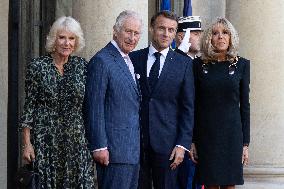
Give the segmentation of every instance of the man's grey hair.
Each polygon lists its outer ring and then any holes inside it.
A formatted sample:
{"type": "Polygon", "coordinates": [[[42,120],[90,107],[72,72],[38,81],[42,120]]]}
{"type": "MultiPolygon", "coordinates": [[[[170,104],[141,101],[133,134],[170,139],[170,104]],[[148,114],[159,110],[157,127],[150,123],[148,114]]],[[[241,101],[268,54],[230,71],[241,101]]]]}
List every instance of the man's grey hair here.
{"type": "Polygon", "coordinates": [[[137,19],[141,24],[142,27],[142,19],[139,14],[134,11],[130,10],[126,10],[122,12],[121,12],[117,18],[116,17],[116,21],[113,27],[115,31],[119,32],[120,31],[121,31],[123,25],[126,19],[131,18],[137,19]]]}

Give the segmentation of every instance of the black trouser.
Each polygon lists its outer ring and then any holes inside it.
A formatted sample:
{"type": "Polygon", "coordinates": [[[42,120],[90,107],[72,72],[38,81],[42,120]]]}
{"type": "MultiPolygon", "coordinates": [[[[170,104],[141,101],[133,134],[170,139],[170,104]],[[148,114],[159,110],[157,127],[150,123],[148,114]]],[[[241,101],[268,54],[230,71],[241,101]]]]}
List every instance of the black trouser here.
{"type": "Polygon", "coordinates": [[[172,161],[169,160],[170,156],[170,154],[161,154],[155,153],[150,147],[149,149],[145,149],[141,151],[141,160],[140,165],[139,180],[139,184],[138,189],[151,189],[152,187],[152,182],[153,180],[153,185],[155,189],[175,189],[178,187],[177,184],[177,169],[175,170],[171,170],[170,165],[172,161]]]}

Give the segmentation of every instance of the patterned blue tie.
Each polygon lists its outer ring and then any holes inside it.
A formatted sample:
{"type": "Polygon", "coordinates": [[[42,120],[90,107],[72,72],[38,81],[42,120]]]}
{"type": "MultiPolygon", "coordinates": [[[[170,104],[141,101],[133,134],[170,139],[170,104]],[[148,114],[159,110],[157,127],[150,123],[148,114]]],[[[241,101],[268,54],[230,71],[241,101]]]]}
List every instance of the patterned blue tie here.
{"type": "Polygon", "coordinates": [[[149,84],[151,90],[153,90],[158,80],[160,67],[160,59],[161,53],[157,52],[155,52],[154,55],[156,58],[156,59],[153,65],[152,66],[150,71],[148,80],[149,84]]]}

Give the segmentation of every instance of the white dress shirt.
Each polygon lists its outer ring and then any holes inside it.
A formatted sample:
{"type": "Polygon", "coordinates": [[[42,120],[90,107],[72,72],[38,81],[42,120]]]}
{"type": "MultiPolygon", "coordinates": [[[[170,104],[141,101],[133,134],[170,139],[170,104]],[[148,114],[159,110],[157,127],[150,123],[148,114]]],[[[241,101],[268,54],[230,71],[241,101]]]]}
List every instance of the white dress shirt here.
{"type": "MultiPolygon", "coordinates": [[[[153,65],[156,59],[155,55],[154,54],[155,52],[159,52],[151,45],[153,44],[150,44],[149,49],[148,57],[147,62],[147,77],[149,77],[149,75],[151,68],[153,65]]],[[[169,50],[169,47],[165,49],[160,52],[161,53],[160,60],[160,64],[159,77],[161,73],[166,59],[167,54],[169,50]]]]}
{"type": "Polygon", "coordinates": [[[124,52],[123,53],[117,44],[114,40],[111,40],[111,42],[116,48],[120,53],[121,55],[124,59],[124,60],[128,67],[134,81],[135,81],[135,78],[134,67],[127,53],[126,55],[124,52]]]}

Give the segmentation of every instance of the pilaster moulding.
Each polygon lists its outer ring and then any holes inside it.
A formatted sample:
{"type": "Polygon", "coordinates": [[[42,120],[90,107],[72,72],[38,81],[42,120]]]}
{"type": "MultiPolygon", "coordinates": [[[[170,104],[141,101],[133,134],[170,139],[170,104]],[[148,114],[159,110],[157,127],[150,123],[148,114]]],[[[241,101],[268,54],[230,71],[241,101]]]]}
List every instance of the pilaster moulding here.
{"type": "Polygon", "coordinates": [[[284,167],[270,167],[266,165],[262,166],[253,166],[244,168],[244,173],[245,181],[261,182],[279,183],[283,183],[284,185],[284,167]]]}

